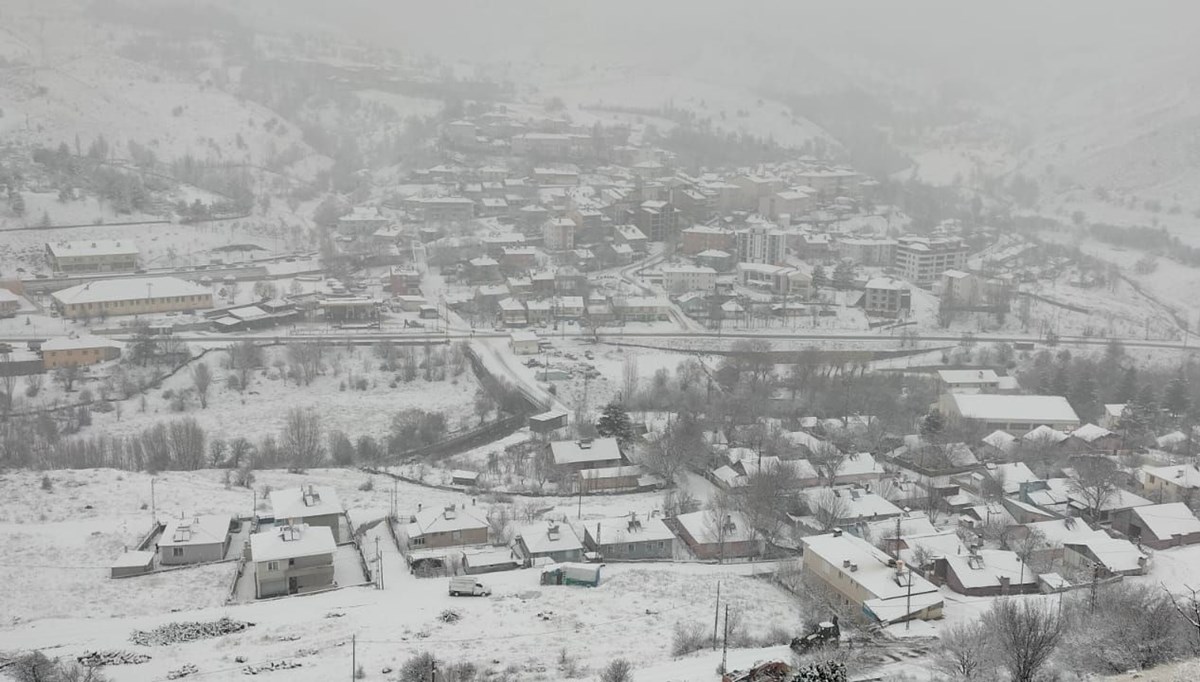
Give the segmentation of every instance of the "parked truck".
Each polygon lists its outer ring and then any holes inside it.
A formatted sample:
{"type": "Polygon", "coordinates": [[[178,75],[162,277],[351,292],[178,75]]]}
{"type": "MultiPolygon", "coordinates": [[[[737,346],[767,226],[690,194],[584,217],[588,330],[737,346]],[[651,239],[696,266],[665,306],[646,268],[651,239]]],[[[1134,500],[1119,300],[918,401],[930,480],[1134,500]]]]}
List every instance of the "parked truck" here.
{"type": "Polygon", "coordinates": [[[542,571],[541,580],[541,585],[577,585],[594,587],[599,585],[601,577],[601,569],[604,565],[600,564],[563,563],[550,566],[542,571]]]}
{"type": "Polygon", "coordinates": [[[486,584],[480,581],[473,576],[456,576],[450,578],[449,587],[449,596],[491,596],[491,590],[486,584]]]}

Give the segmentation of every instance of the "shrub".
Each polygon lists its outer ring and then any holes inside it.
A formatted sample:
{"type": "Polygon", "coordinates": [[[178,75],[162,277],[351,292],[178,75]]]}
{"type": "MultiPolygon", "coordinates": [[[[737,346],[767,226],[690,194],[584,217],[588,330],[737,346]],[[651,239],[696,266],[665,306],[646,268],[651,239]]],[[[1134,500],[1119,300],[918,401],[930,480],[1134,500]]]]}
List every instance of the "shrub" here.
{"type": "Polygon", "coordinates": [[[672,655],[677,657],[686,655],[704,648],[710,643],[705,628],[702,624],[694,622],[690,623],[677,622],[674,629],[672,644],[672,655]]]}
{"type": "Polygon", "coordinates": [[[373,479],[369,478],[361,484],[358,488],[359,491],[369,492],[374,490],[374,486],[373,479]]]}
{"type": "Polygon", "coordinates": [[[48,475],[43,475],[41,482],[41,489],[48,492],[53,489],[53,485],[52,481],[48,475]]]}
{"type": "Polygon", "coordinates": [[[615,659],[608,664],[601,673],[601,682],[631,682],[632,678],[632,666],[626,659],[615,659]]]}

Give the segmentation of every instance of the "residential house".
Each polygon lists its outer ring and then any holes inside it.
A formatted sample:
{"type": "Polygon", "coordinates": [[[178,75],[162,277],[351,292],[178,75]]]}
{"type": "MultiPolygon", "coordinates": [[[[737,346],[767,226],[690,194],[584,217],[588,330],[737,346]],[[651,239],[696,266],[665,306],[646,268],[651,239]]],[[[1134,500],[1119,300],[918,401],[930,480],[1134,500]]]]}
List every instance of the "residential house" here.
{"type": "Polygon", "coordinates": [[[736,262],[731,254],[727,251],[716,249],[710,249],[698,253],[694,258],[697,265],[711,268],[720,273],[731,271],[735,266],[736,262]]]}
{"type": "Polygon", "coordinates": [[[605,492],[617,490],[626,490],[639,487],[645,473],[642,467],[636,464],[611,467],[604,467],[584,469],[576,472],[575,481],[576,491],[583,493],[605,492]]]}
{"type": "Polygon", "coordinates": [[[1129,541],[1121,539],[1097,536],[1093,539],[1080,542],[1069,542],[1064,544],[1064,565],[1080,571],[1095,571],[1098,578],[1104,578],[1119,575],[1128,576],[1145,574],[1148,567],[1148,557],[1129,541]]]}
{"type": "Polygon", "coordinates": [[[421,295],[421,274],[414,268],[403,266],[395,266],[390,269],[388,276],[389,292],[394,295],[421,295]]]}
{"type": "Polygon", "coordinates": [[[1156,466],[1144,465],[1141,470],[1143,480],[1143,492],[1154,500],[1160,502],[1183,502],[1189,504],[1200,502],[1200,464],[1193,463],[1165,466],[1156,466]]]}
{"type": "Polygon", "coordinates": [[[632,512],[626,516],[583,522],[584,544],[588,551],[599,553],[605,561],[640,560],[670,560],[674,556],[676,537],[660,517],[641,518],[637,513],[632,512]]]}
{"type": "MultiPolygon", "coordinates": [[[[1110,494],[1106,496],[1099,506],[1096,517],[1091,520],[1097,523],[1105,523],[1109,521],[1112,514],[1120,511],[1154,504],[1153,502],[1122,488],[1116,488],[1110,494]]],[[[1073,480],[1064,478],[1053,478],[1046,481],[1050,489],[1068,498],[1067,509],[1072,510],[1075,515],[1091,514],[1091,505],[1087,500],[1087,496],[1077,490],[1073,480]]]]}
{"type": "Polygon", "coordinates": [[[224,560],[230,543],[230,533],[231,519],[228,515],[198,515],[179,519],[172,518],[166,523],[157,545],[159,565],[166,566],[214,562],[224,560]]]}
{"type": "Polygon", "coordinates": [[[613,233],[614,241],[618,244],[627,244],[635,253],[645,253],[649,240],[646,235],[638,226],[631,224],[618,224],[613,226],[613,233]]]}
{"type": "Polygon", "coordinates": [[[711,268],[699,266],[685,265],[666,265],[661,268],[664,286],[669,294],[676,295],[691,291],[699,291],[711,293],[716,289],[717,272],[711,268]]]}
{"type": "Polygon", "coordinates": [[[153,569],[153,564],[157,553],[149,551],[126,551],[117,557],[110,566],[110,578],[123,578],[150,573],[153,569]]]}
{"type": "Polygon", "coordinates": [[[997,459],[1002,460],[1009,459],[1018,448],[1021,440],[1003,430],[996,430],[981,439],[977,451],[983,459],[997,459]]]}
{"type": "Polygon", "coordinates": [[[452,504],[444,507],[433,506],[425,508],[410,516],[405,535],[409,549],[427,549],[468,545],[483,545],[489,541],[489,525],[481,514],[476,514],[474,509],[452,504]]]}
{"type": "Polygon", "coordinates": [[[20,309],[21,305],[20,298],[14,293],[8,289],[0,285],[0,318],[11,317],[20,309]]]}
{"type": "Polygon", "coordinates": [[[517,531],[512,544],[512,549],[518,560],[524,565],[528,567],[538,560],[546,560],[557,563],[581,561],[583,552],[583,546],[574,530],[569,524],[552,521],[528,525],[517,531]]]}
{"type": "Polygon", "coordinates": [[[869,280],[866,284],[863,299],[863,307],[867,314],[888,317],[899,317],[907,314],[911,308],[911,292],[906,282],[890,277],[877,277],[869,280]]]}
{"type": "Polygon", "coordinates": [[[1017,594],[1030,594],[1039,592],[1037,571],[1021,560],[1015,552],[1003,550],[989,550],[979,549],[966,554],[945,555],[935,562],[934,574],[955,592],[974,597],[999,596],[1017,594]]]}
{"type": "Polygon", "coordinates": [[[64,241],[47,243],[45,247],[48,265],[53,272],[66,274],[114,272],[134,272],[138,266],[139,249],[134,243],[127,241],[84,240],[70,242],[64,241]]]}
{"type": "Polygon", "coordinates": [[[254,563],[256,594],[257,599],[311,592],[329,588],[335,586],[334,565],[334,555],[338,549],[330,527],[299,524],[276,527],[250,535],[250,561],[254,563]]]}
{"type": "Polygon", "coordinates": [[[835,530],[831,533],[802,538],[803,550],[802,570],[805,576],[818,580],[831,590],[840,602],[861,611],[863,619],[885,625],[913,619],[929,620],[941,618],[944,601],[936,586],[907,567],[904,562],[893,559],[866,541],[847,533],[835,530]]]}
{"type": "Polygon", "coordinates": [[[269,498],[273,519],[276,525],[296,525],[303,524],[313,527],[328,527],[335,542],[347,542],[351,539],[342,531],[342,522],[346,514],[333,487],[307,485],[298,487],[286,488],[270,491],[269,498]]]}
{"type": "Polygon", "coordinates": [[[537,354],[540,350],[539,339],[536,333],[531,331],[513,331],[510,336],[510,348],[515,355],[530,355],[537,354]]]}
{"type": "Polygon", "coordinates": [[[806,490],[801,496],[810,514],[792,517],[793,523],[811,533],[817,533],[836,528],[842,528],[861,535],[866,534],[866,523],[901,517],[904,511],[878,494],[856,487],[823,487],[806,490]]]}
{"type": "Polygon", "coordinates": [[[1042,425],[1048,426],[1061,431],[1072,431],[1079,427],[1080,420],[1068,401],[1061,396],[945,393],[939,400],[940,411],[949,418],[972,422],[987,430],[1004,430],[1014,435],[1023,435],[1042,425]]]}
{"type": "Polygon", "coordinates": [[[387,228],[392,221],[381,212],[378,207],[359,206],[354,208],[349,214],[337,218],[337,228],[340,233],[347,236],[362,236],[371,235],[381,229],[387,228]]]}
{"type": "Polygon", "coordinates": [[[740,512],[732,511],[723,515],[716,513],[712,510],[703,510],[680,515],[666,521],[696,558],[703,560],[714,560],[749,559],[760,555],[763,550],[763,543],[747,520],[740,512]]]}
{"type": "Polygon", "coordinates": [[[40,350],[44,368],[48,370],[64,367],[92,365],[119,358],[125,343],[104,337],[86,335],[77,337],[60,337],[49,339],[43,342],[40,350]]]}
{"type": "Polygon", "coordinates": [[[569,218],[554,218],[544,223],[542,231],[544,243],[547,250],[556,251],[563,251],[573,249],[575,242],[575,234],[577,227],[575,221],[569,218]]]}
{"type": "Polygon", "coordinates": [[[1105,540],[1109,538],[1108,534],[1101,530],[1094,529],[1081,518],[1069,516],[1068,517],[1049,519],[1008,526],[1004,533],[1003,542],[1012,548],[1023,541],[1030,533],[1037,533],[1043,541],[1035,544],[1028,560],[1039,565],[1062,566],[1066,543],[1085,543],[1097,540],[1105,540]]]}
{"type": "Polygon", "coordinates": [[[872,484],[880,480],[884,474],[884,469],[869,452],[849,454],[839,465],[834,480],[830,485],[849,484],[872,484]]]}
{"type": "Polygon", "coordinates": [[[1111,515],[1113,529],[1123,534],[1138,545],[1160,550],[1178,546],[1200,543],[1200,520],[1183,502],[1170,502],[1115,511],[1111,515]]]}
{"type": "Polygon", "coordinates": [[[1121,447],[1122,440],[1121,436],[1106,428],[1088,423],[1069,433],[1071,440],[1066,446],[1073,450],[1087,452],[1114,452],[1121,447]]]}
{"type": "Polygon", "coordinates": [[[555,466],[571,471],[579,471],[587,469],[597,469],[621,466],[626,463],[616,438],[583,439],[570,441],[556,441],[549,444],[555,466]]]}
{"type": "Polygon", "coordinates": [[[959,369],[957,370],[938,370],[939,386],[944,391],[966,393],[983,393],[996,391],[1000,384],[1000,379],[994,370],[988,369],[959,369]]]}
{"type": "Polygon", "coordinates": [[[1104,404],[1104,412],[1099,425],[1104,428],[1114,430],[1119,428],[1121,417],[1127,404],[1121,403],[1119,404],[1104,404]]]}
{"type": "Polygon", "coordinates": [[[62,316],[71,319],[123,315],[141,315],[154,313],[189,312],[214,307],[211,289],[174,277],[146,277],[99,280],[78,285],[52,293],[51,298],[55,307],[62,316]]]}
{"type": "Polygon", "coordinates": [[[670,318],[671,304],[667,299],[653,296],[630,296],[613,298],[614,311],[624,321],[636,321],[645,322],[666,320],[670,318]]]}
{"type": "Polygon", "coordinates": [[[501,322],[506,326],[513,327],[525,326],[528,322],[527,318],[525,305],[520,301],[510,297],[499,300],[497,304],[499,310],[501,322]]]}

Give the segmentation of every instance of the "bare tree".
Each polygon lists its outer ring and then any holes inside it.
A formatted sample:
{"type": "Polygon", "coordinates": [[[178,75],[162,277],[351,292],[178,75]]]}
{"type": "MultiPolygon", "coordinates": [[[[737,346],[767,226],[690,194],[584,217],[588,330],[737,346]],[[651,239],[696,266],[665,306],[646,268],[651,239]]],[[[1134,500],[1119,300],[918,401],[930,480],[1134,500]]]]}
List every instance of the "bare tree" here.
{"type": "Polygon", "coordinates": [[[514,510],[511,504],[500,504],[491,506],[487,514],[487,520],[491,542],[497,546],[507,546],[513,539],[514,510]]]}
{"type": "Polygon", "coordinates": [[[1187,585],[1183,586],[1188,593],[1187,597],[1181,598],[1167,590],[1174,608],[1190,627],[1190,631],[1196,640],[1195,648],[1200,650],[1200,590],[1187,585]]]}
{"type": "Polygon", "coordinates": [[[1077,476],[1071,481],[1070,489],[1085,506],[1085,512],[1092,521],[1098,519],[1100,512],[1111,499],[1117,494],[1120,472],[1115,462],[1103,456],[1094,455],[1079,457],[1072,462],[1077,476]]]}
{"type": "Polygon", "coordinates": [[[40,392],[44,384],[44,375],[40,374],[30,374],[25,377],[25,384],[26,388],[25,392],[26,396],[32,398],[37,396],[40,392]]]}
{"type": "Polygon", "coordinates": [[[287,355],[293,371],[296,375],[298,385],[301,381],[308,386],[318,373],[321,365],[322,350],[319,344],[314,342],[292,342],[287,345],[287,355]]]}
{"type": "Polygon", "coordinates": [[[623,367],[623,374],[622,399],[628,406],[636,397],[639,381],[639,376],[637,355],[630,353],[625,356],[623,367]]]}
{"type": "Polygon", "coordinates": [[[746,486],[734,500],[738,509],[746,519],[750,526],[761,533],[768,539],[775,539],[785,527],[788,513],[794,503],[800,483],[796,470],[786,462],[762,471],[757,471],[748,477],[746,486]]]}
{"type": "Polygon", "coordinates": [[[1008,671],[1013,682],[1032,682],[1058,646],[1064,634],[1062,615],[1055,608],[1048,608],[1037,602],[1005,599],[996,602],[984,618],[984,623],[998,643],[1000,661],[1008,671]]]}
{"type": "Polygon", "coordinates": [[[289,470],[300,471],[320,465],[325,456],[325,444],[322,434],[320,415],[314,411],[294,407],[288,414],[281,438],[281,445],[289,458],[289,470]]]}
{"type": "Polygon", "coordinates": [[[710,498],[709,506],[704,515],[704,521],[707,528],[718,547],[718,563],[723,563],[725,556],[727,540],[734,530],[732,515],[735,509],[735,504],[728,494],[719,492],[710,498]]]}
{"type": "Polygon", "coordinates": [[[12,410],[15,403],[15,393],[17,382],[16,369],[11,359],[11,347],[6,344],[0,344],[0,413],[7,413],[12,410]]]}
{"type": "Polygon", "coordinates": [[[841,522],[849,512],[849,506],[846,500],[838,491],[830,489],[822,489],[812,492],[808,499],[809,510],[823,531],[830,531],[838,527],[841,522]]]}
{"type": "Polygon", "coordinates": [[[816,470],[821,481],[830,488],[835,484],[837,476],[848,456],[833,444],[823,440],[821,443],[811,450],[810,462],[816,470]]]}
{"type": "Polygon", "coordinates": [[[238,372],[238,382],[239,390],[243,391],[247,389],[252,372],[263,364],[263,349],[256,344],[253,339],[245,339],[237,343],[230,345],[228,349],[231,367],[238,372]]]}
{"type": "Polygon", "coordinates": [[[206,409],[209,391],[212,380],[212,375],[207,364],[203,362],[199,362],[192,367],[191,374],[192,380],[201,404],[202,409],[206,409]]]}
{"type": "Polygon", "coordinates": [[[992,649],[989,633],[984,625],[978,621],[956,625],[942,632],[940,639],[940,645],[934,659],[934,665],[940,671],[955,679],[972,680],[979,679],[990,665],[992,649]]]}
{"type": "Polygon", "coordinates": [[[1041,549],[1048,547],[1048,542],[1045,533],[1039,529],[1034,529],[1023,534],[1011,544],[1011,548],[1021,562],[1020,579],[1019,585],[1023,584],[1026,565],[1030,563],[1034,555],[1041,549]]]}
{"type": "Polygon", "coordinates": [[[76,365],[66,365],[54,371],[54,377],[56,381],[63,385],[65,391],[70,393],[73,389],[74,383],[78,380],[81,372],[80,367],[76,365]]]}
{"type": "Polygon", "coordinates": [[[205,433],[196,420],[192,418],[187,418],[171,422],[165,434],[172,460],[176,467],[187,470],[194,470],[202,468],[206,465],[205,433]]]}

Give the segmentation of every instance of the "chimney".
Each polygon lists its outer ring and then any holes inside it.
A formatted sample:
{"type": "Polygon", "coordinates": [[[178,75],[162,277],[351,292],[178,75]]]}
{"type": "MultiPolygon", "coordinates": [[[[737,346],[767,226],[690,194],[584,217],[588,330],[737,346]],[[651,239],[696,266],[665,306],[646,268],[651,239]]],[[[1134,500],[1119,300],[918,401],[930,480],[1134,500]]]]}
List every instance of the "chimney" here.
{"type": "Polygon", "coordinates": [[[858,569],[858,564],[854,563],[851,563],[849,567],[851,572],[856,572],[858,569]]]}
{"type": "Polygon", "coordinates": [[[842,536],[842,532],[840,528],[835,528],[832,532],[833,537],[840,537],[842,536]]]}
{"type": "Polygon", "coordinates": [[[848,559],[844,559],[842,564],[843,568],[847,568],[851,566],[851,561],[848,559]]]}

